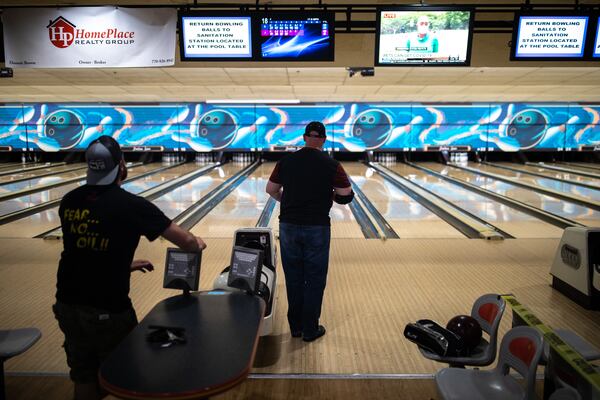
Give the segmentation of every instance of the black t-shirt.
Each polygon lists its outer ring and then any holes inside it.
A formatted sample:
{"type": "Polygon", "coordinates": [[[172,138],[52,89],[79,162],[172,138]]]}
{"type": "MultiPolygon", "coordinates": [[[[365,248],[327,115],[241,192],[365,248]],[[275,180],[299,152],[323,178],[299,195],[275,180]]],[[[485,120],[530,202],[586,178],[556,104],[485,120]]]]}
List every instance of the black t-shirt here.
{"type": "Polygon", "coordinates": [[[270,181],[283,186],[279,218],[281,222],[303,225],[317,225],[326,226],[330,225],[329,213],[333,202],[333,188],[345,188],[350,187],[350,182],[340,163],[319,150],[306,147],[285,157],[278,162],[271,175],[270,181]]]}
{"type": "Polygon", "coordinates": [[[120,312],[132,306],[128,295],[130,286],[130,268],[140,237],[144,234],[151,242],[164,232],[171,222],[154,204],[139,196],[132,194],[114,184],[105,186],[96,186],[84,185],[70,192],[62,199],[59,211],[63,235],[64,247],[59,264],[57,279],[57,300],[68,304],[87,305],[113,312],[120,312]]]}

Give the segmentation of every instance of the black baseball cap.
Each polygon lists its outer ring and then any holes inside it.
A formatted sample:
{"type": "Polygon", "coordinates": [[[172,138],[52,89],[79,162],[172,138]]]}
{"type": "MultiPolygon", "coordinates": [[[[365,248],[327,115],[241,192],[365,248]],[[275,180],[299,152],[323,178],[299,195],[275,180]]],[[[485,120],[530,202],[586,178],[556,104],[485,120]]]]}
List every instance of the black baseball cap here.
{"type": "Polygon", "coordinates": [[[320,138],[325,138],[326,136],[326,129],[322,122],[316,121],[312,121],[306,125],[305,131],[305,135],[310,135],[311,132],[316,132],[320,138]]]}
{"type": "Polygon", "coordinates": [[[123,157],[119,144],[113,137],[105,135],[93,141],[88,147],[86,151],[86,160],[88,165],[87,178],[87,184],[92,185],[109,185],[115,182],[119,169],[119,164],[123,157]]]}

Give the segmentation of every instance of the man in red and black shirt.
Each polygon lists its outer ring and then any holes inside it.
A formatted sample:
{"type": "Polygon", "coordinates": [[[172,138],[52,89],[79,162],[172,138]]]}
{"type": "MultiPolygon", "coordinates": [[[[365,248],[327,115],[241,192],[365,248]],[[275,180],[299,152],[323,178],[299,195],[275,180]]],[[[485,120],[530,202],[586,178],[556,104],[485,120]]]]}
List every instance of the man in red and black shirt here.
{"type": "Polygon", "coordinates": [[[266,188],[267,193],[276,200],[281,202],[280,211],[280,245],[289,306],[288,319],[293,337],[303,337],[304,341],[310,342],[324,335],[326,330],[319,322],[328,268],[330,240],[330,223],[329,212],[334,201],[340,204],[346,204],[352,201],[354,195],[348,177],[340,163],[321,151],[326,139],[325,126],[320,122],[313,121],[306,126],[304,137],[306,147],[287,156],[278,162],[272,173],[266,188]]]}

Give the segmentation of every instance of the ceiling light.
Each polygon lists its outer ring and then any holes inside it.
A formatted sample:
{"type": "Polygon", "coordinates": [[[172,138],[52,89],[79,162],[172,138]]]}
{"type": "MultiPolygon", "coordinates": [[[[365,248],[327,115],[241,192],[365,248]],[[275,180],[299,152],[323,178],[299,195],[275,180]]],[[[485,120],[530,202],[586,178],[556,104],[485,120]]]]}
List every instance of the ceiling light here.
{"type": "Polygon", "coordinates": [[[206,104],[266,104],[264,103],[273,104],[299,104],[301,100],[295,99],[235,99],[220,99],[210,100],[206,100],[206,104]]]}

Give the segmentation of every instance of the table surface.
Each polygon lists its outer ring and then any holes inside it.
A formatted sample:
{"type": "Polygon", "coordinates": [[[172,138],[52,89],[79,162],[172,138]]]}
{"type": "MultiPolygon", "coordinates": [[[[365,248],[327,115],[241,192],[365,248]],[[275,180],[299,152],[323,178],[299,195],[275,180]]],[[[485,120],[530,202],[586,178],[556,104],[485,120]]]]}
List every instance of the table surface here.
{"type": "Polygon", "coordinates": [[[259,336],[259,330],[265,308],[264,303],[260,298],[241,292],[210,291],[193,293],[189,296],[179,295],[164,300],[157,304],[139,324],[108,357],[100,368],[99,376],[101,385],[112,394],[125,398],[153,398],[186,399],[207,397],[227,390],[245,379],[253,363],[259,336]],[[185,327],[186,343],[163,348],[146,340],[150,325],[185,327]]]}

